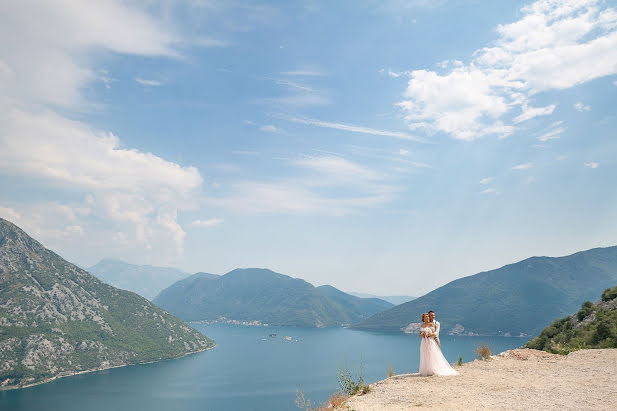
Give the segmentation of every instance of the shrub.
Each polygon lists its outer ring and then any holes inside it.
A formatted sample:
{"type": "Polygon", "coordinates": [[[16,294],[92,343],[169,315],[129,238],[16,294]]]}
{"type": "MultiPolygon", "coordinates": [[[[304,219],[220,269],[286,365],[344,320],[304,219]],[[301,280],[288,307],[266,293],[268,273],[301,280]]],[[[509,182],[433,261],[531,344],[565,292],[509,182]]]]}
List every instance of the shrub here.
{"type": "Polygon", "coordinates": [[[339,392],[334,394],[329,397],[328,401],[328,405],[330,409],[336,409],[342,406],[348,398],[348,397],[343,394],[339,392]]]}
{"type": "Polygon", "coordinates": [[[458,366],[462,366],[463,364],[463,357],[461,356],[459,356],[457,363],[458,366]]]}
{"type": "Polygon", "coordinates": [[[617,332],[614,322],[609,318],[604,318],[598,323],[596,331],[599,341],[611,338],[615,338],[617,336],[617,332]]]}
{"type": "Polygon", "coordinates": [[[581,308],[577,313],[577,318],[579,321],[583,321],[582,320],[593,312],[593,303],[589,301],[587,301],[582,304],[581,308]]]}
{"type": "Polygon", "coordinates": [[[337,376],[341,390],[345,395],[350,396],[357,394],[359,392],[365,394],[369,392],[369,387],[365,383],[363,377],[363,364],[361,361],[360,368],[360,372],[356,375],[357,381],[353,378],[352,374],[347,365],[347,363],[344,364],[343,368],[337,370],[337,376]]]}
{"type": "Polygon", "coordinates": [[[479,359],[490,359],[492,352],[491,348],[488,345],[482,344],[480,346],[476,347],[475,351],[479,359]]]}
{"type": "Polygon", "coordinates": [[[296,390],[296,398],[295,403],[297,407],[302,409],[306,411],[310,411],[312,410],[312,406],[311,401],[310,399],[306,397],[304,392],[296,390]]]}
{"type": "Polygon", "coordinates": [[[614,299],[617,298],[617,286],[610,288],[608,288],[603,292],[601,297],[602,301],[609,301],[614,299]]]}

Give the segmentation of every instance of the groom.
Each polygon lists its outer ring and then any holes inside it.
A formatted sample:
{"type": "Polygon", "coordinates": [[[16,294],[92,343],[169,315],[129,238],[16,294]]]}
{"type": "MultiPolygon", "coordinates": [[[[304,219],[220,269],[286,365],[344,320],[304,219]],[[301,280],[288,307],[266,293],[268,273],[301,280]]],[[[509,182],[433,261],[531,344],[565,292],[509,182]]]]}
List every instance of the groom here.
{"type": "Polygon", "coordinates": [[[440,328],[440,324],[439,322],[435,320],[435,312],[431,310],[431,311],[428,312],[430,322],[434,325],[435,329],[435,337],[434,337],[438,345],[440,346],[439,334],[440,328]]]}

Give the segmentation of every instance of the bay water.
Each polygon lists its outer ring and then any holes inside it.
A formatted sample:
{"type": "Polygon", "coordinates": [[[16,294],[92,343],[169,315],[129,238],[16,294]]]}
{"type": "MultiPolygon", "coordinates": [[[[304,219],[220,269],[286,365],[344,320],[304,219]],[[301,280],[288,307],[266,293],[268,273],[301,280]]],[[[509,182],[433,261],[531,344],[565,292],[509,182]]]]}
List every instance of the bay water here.
{"type": "MultiPolygon", "coordinates": [[[[368,383],[386,378],[390,365],[397,374],[418,372],[420,339],[417,335],[393,334],[334,328],[323,329],[278,327],[251,327],[228,325],[196,325],[196,328],[217,342],[217,346],[211,350],[168,361],[113,369],[59,379],[49,383],[18,390],[0,391],[0,410],[54,411],[93,410],[298,410],[295,404],[296,392],[302,392],[315,406],[322,403],[338,389],[337,370],[347,367],[355,375],[361,372],[368,383]]],[[[444,355],[453,364],[462,355],[464,362],[475,359],[474,349],[481,344],[487,344],[497,353],[523,345],[528,340],[523,338],[454,336],[442,335],[441,339],[444,355]]]]}

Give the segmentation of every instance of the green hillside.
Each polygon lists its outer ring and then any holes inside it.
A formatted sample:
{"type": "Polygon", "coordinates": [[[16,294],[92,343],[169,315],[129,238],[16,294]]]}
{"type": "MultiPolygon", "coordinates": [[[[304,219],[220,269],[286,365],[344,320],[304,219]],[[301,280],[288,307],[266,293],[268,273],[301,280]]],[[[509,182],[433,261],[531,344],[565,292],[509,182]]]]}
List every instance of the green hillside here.
{"type": "Polygon", "coordinates": [[[566,354],[577,349],[602,348],[617,348],[617,286],[605,290],[599,302],[593,303],[589,301],[583,303],[580,310],[571,316],[556,320],[542,331],[538,336],[527,343],[526,347],[555,353],[566,354]]]}
{"type": "Polygon", "coordinates": [[[493,270],[455,280],[417,299],[377,314],[352,326],[359,329],[398,331],[411,323],[418,322],[421,313],[430,310],[435,310],[444,332],[474,333],[488,335],[535,335],[555,318],[562,317],[576,310],[582,302],[593,298],[617,282],[617,247],[591,249],[563,257],[534,257],[493,270]]]}
{"type": "Polygon", "coordinates": [[[154,299],[155,303],[185,320],[190,321],[204,320],[213,321],[223,318],[241,321],[258,321],[272,325],[323,327],[352,323],[382,310],[392,307],[392,304],[376,299],[363,299],[351,296],[329,286],[315,287],[306,281],[281,274],[265,269],[235,269],[222,276],[214,278],[204,278],[196,275],[180,281],[169,287],[154,299]]]}
{"type": "Polygon", "coordinates": [[[0,219],[0,380],[4,386],[21,386],[43,381],[56,376],[69,375],[75,372],[173,358],[212,347],[214,342],[178,319],[138,295],[108,285],[47,249],[10,222],[0,219]]]}

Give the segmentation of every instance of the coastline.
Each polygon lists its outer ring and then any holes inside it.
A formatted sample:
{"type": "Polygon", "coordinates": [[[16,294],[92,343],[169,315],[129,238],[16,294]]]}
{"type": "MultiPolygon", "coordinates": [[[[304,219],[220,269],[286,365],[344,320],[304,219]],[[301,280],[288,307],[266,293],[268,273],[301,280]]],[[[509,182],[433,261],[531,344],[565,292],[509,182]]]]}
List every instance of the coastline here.
{"type": "Polygon", "coordinates": [[[63,375],[58,375],[26,385],[13,385],[0,387],[0,391],[6,391],[19,389],[23,389],[48,383],[58,379],[89,373],[117,368],[149,364],[166,361],[176,360],[184,357],[190,355],[210,350],[216,347],[216,341],[212,346],[202,349],[185,353],[182,355],[175,357],[149,361],[140,362],[131,364],[114,365],[106,367],[99,367],[91,369],[71,372],[63,375]]]}

